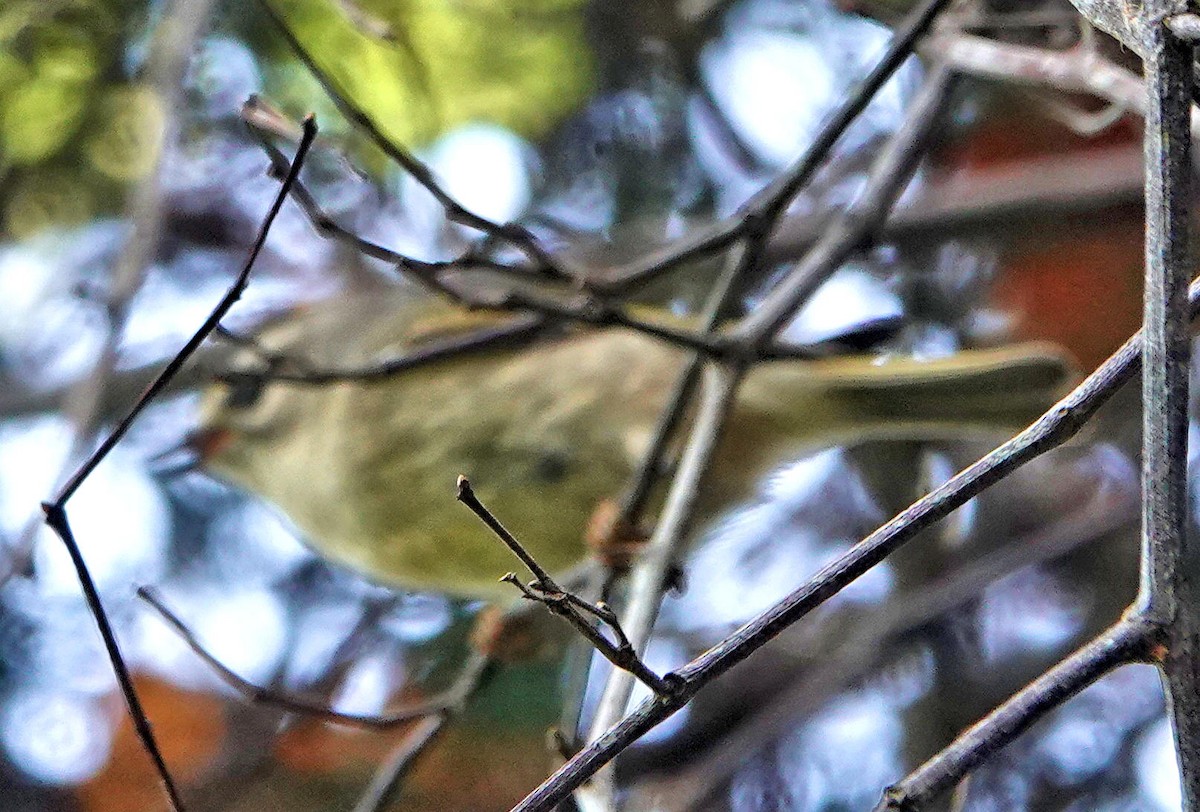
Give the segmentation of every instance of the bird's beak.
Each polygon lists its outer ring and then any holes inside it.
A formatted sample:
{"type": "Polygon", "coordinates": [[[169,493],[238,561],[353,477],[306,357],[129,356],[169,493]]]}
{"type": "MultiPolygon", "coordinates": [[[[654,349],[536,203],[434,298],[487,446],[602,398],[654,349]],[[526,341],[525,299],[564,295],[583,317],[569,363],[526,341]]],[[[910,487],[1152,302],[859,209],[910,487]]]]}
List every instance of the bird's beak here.
{"type": "Polygon", "coordinates": [[[198,457],[198,462],[202,464],[211,460],[227,448],[232,438],[232,432],[224,428],[206,428],[196,430],[190,433],[185,440],[185,445],[198,457]]]}
{"type": "Polygon", "coordinates": [[[200,429],[188,433],[179,444],[151,457],[149,463],[151,469],[156,475],[169,476],[187,473],[200,467],[222,451],[228,445],[232,434],[226,429],[200,429]]]}

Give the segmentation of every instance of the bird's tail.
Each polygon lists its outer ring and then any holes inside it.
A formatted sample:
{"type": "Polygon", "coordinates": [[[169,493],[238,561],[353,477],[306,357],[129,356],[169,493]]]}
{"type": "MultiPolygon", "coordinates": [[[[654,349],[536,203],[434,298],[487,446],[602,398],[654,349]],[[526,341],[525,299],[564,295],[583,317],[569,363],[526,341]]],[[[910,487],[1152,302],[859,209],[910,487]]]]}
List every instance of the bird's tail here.
{"type": "Polygon", "coordinates": [[[938,359],[840,357],[803,363],[780,363],[762,366],[747,380],[739,407],[749,422],[791,438],[791,445],[814,446],[852,445],[869,440],[945,440],[983,438],[1021,429],[1061,398],[1078,373],[1060,347],[1046,343],[1026,343],[1001,348],[963,351],[938,359]]]}

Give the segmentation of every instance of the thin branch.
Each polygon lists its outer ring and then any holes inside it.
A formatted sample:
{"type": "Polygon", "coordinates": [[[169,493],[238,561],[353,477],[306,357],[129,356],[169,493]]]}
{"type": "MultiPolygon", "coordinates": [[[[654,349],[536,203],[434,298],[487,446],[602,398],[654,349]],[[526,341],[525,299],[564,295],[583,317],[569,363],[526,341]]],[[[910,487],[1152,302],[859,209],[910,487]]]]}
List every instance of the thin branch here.
{"type": "MultiPolygon", "coordinates": [[[[630,598],[623,620],[636,651],[643,652],[658,613],[669,575],[678,556],[678,548],[693,514],[701,483],[708,469],[727,417],[732,409],[744,369],[710,366],[703,387],[699,411],[660,519],[650,540],[635,566],[630,587],[630,598]]],[[[632,690],[632,683],[615,672],[607,682],[592,723],[591,738],[595,739],[624,715],[632,690]]]]}
{"type": "MultiPolygon", "coordinates": [[[[191,802],[195,809],[227,809],[245,797],[246,785],[268,772],[273,744],[281,733],[293,726],[302,717],[284,711],[261,708],[253,714],[231,713],[226,745],[196,780],[197,789],[192,793],[191,802]]],[[[378,645],[378,621],[398,603],[400,597],[393,595],[384,597],[368,597],[363,602],[351,628],[343,635],[321,669],[310,678],[302,681],[303,690],[328,697],[341,685],[359,657],[369,646],[378,645]]],[[[282,679],[284,667],[281,662],[273,671],[268,683],[275,686],[282,679]]],[[[293,626],[289,631],[287,644],[290,649],[295,641],[297,629],[293,626]]]]}
{"type": "MultiPolygon", "coordinates": [[[[293,185],[292,194],[319,235],[342,242],[363,255],[416,270],[426,270],[428,264],[366,239],[341,226],[324,211],[303,182],[299,181],[293,185]]],[[[272,173],[279,174],[286,170],[288,163],[286,156],[270,139],[261,124],[264,109],[268,109],[258,96],[251,96],[243,106],[241,115],[270,161],[272,173]]],[[[280,131],[272,129],[269,133],[278,135],[280,131]]],[[[278,113],[272,118],[283,118],[278,113]]]]}
{"type": "MultiPolygon", "coordinates": [[[[660,413],[650,445],[620,501],[618,522],[627,527],[636,527],[640,522],[667,451],[668,445],[692,401],[704,364],[704,355],[697,352],[691,355],[676,379],[666,405],[660,413]]],[[[744,243],[742,249],[733,251],[727,259],[724,271],[710,293],[700,318],[702,332],[709,335],[713,334],[735,302],[741,290],[746,268],[741,259],[745,254],[744,243]]]]}
{"type": "Polygon", "coordinates": [[[354,806],[353,812],[382,812],[387,809],[419,756],[425,752],[445,729],[450,718],[448,714],[429,715],[422,719],[408,731],[401,741],[388,756],[387,760],[376,772],[367,788],[354,806]]]}
{"type": "Polygon", "coordinates": [[[455,714],[461,711],[467,701],[485,686],[496,670],[496,661],[489,655],[475,650],[458,677],[455,686],[461,693],[461,701],[456,705],[451,705],[438,713],[428,716],[412,727],[389,756],[386,762],[378,769],[364,793],[355,805],[353,812],[383,812],[387,807],[417,759],[433,744],[455,714]]]}
{"type": "Polygon", "coordinates": [[[527,255],[533,262],[537,272],[552,280],[568,282],[573,280],[546,251],[529,231],[519,225],[498,223],[471,211],[458,202],[442,187],[429,167],[405,149],[387,137],[367,113],[342,92],[333,78],[323,69],[296,36],[283,18],[267,0],[260,0],[259,6],[280,30],[292,50],[318,82],[335,105],[351,124],[367,135],[376,146],[405,170],[436,199],[445,212],[448,219],[479,231],[501,242],[512,245],[527,255]]]}
{"type": "MultiPolygon", "coordinates": [[[[1081,384],[1023,432],[967,468],[893,518],[811,578],[805,584],[677,672],[684,682],[674,696],[651,698],[576,755],[516,806],[513,811],[550,810],[639,737],[682,708],[695,692],[751,654],[927,528],[982,491],[1031,460],[1074,436],[1103,403],[1140,371],[1142,337],[1140,330],[1081,384]]],[[[1200,281],[1194,282],[1188,294],[1192,318],[1200,307],[1200,281]]]]}
{"type": "MultiPolygon", "coordinates": [[[[174,0],[164,12],[162,21],[155,27],[151,52],[146,73],[161,115],[158,151],[152,170],[131,189],[126,207],[130,230],[115,261],[110,288],[105,294],[106,328],[103,343],[89,372],[71,385],[61,403],[55,403],[72,423],[72,440],[63,470],[59,471],[53,487],[58,487],[90,449],[106,416],[105,406],[113,376],[119,364],[120,346],[136,292],[140,289],[156,253],[165,216],[163,178],[168,169],[167,160],[177,138],[178,123],[176,113],[181,104],[183,77],[192,48],[211,14],[213,0],[174,0]]],[[[40,517],[32,517],[25,531],[0,563],[0,585],[27,568],[34,546],[40,517]]],[[[145,125],[154,127],[154,116],[145,125]]]]}
{"type": "Polygon", "coordinates": [[[46,524],[60,537],[69,554],[86,601],[98,627],[109,660],[124,698],[137,736],[152,762],[166,793],[172,809],[181,812],[185,808],[178,789],[153,734],[151,724],[137,693],[98,592],[74,536],[62,504],[42,503],[46,524]]]}
{"type": "Polygon", "coordinates": [[[643,256],[622,267],[613,269],[605,281],[585,281],[585,286],[597,294],[621,294],[690,260],[722,250],[743,236],[770,232],[797,193],[808,184],[846,130],[911,54],[915,44],[929,29],[951,0],[923,0],[897,29],[887,48],[877,64],[825,123],[803,155],[774,182],[753,196],[733,216],[687,235],[679,241],[643,256]]]}
{"type": "Polygon", "coordinates": [[[955,70],[967,75],[992,79],[1010,84],[1021,83],[1073,93],[1086,93],[1109,101],[1132,113],[1143,115],[1146,109],[1146,99],[1143,83],[1136,73],[1118,65],[1094,50],[1080,45],[1062,51],[996,40],[952,30],[948,30],[931,36],[922,47],[923,51],[944,60],[955,70]]]}
{"type": "Polygon", "coordinates": [[[207,337],[216,329],[222,319],[240,298],[249,280],[249,274],[263,247],[272,224],[283,204],[317,132],[315,119],[311,115],[304,120],[305,134],[289,172],[261,227],[247,259],[233,283],[202,325],[145,391],[127,415],[92,455],[71,477],[55,499],[55,506],[63,507],[82,483],[125,435],[141,412],[154,400],[207,337]]]}
{"type": "Polygon", "coordinates": [[[467,478],[460,475],[457,484],[457,499],[474,513],[509,549],[533,574],[535,581],[527,586],[521,583],[513,573],[509,573],[500,580],[513,584],[526,598],[545,605],[550,611],[566,620],[606,658],[616,667],[635,676],[658,695],[668,695],[674,691],[673,682],[660,677],[647,667],[630,644],[614,613],[605,605],[592,605],[558,586],[551,576],[476,496],[467,478]],[[586,618],[585,614],[593,615],[612,629],[617,638],[617,644],[612,643],[586,618]]]}
{"type": "MultiPolygon", "coordinates": [[[[531,280],[531,268],[525,265],[512,265],[489,258],[480,246],[469,247],[460,257],[447,261],[428,261],[418,260],[363,237],[336,222],[320,205],[301,180],[293,185],[292,195],[320,236],[340,242],[360,253],[395,265],[399,271],[411,277],[424,286],[455,301],[461,301],[461,295],[441,279],[440,274],[488,271],[531,280]]],[[[278,178],[285,175],[288,164],[286,157],[272,142],[270,135],[294,141],[299,127],[256,95],[252,95],[243,106],[241,115],[271,163],[271,173],[278,178]]]]}
{"type": "MultiPolygon", "coordinates": [[[[496,296],[488,295],[479,297],[478,303],[483,306],[507,310],[522,310],[603,327],[624,327],[681,348],[701,353],[712,358],[725,358],[742,354],[741,348],[727,338],[702,331],[678,328],[661,322],[648,321],[632,314],[629,309],[591,296],[578,297],[568,301],[561,301],[522,290],[511,290],[496,296]]],[[[813,349],[799,345],[776,345],[771,352],[786,354],[795,358],[812,358],[813,349]]]]}
{"type": "Polygon", "coordinates": [[[1190,562],[1185,556],[1187,501],[1187,428],[1189,336],[1186,295],[1186,275],[1190,266],[1187,218],[1191,177],[1190,140],[1185,136],[1190,103],[1192,49],[1174,38],[1160,25],[1152,43],[1147,43],[1146,82],[1149,99],[1145,131],[1146,199],[1146,252],[1143,360],[1143,483],[1142,584],[1138,599],[1141,610],[1167,627],[1177,621],[1181,608],[1176,590],[1190,562]]]}
{"type": "Polygon", "coordinates": [[[237,674],[207,650],[184,621],[168,608],[156,590],[143,586],[137,592],[138,596],[154,609],[191,650],[207,664],[225,682],[251,702],[330,722],[371,729],[389,729],[400,724],[458,708],[465,700],[472,687],[460,679],[448,689],[425,701],[379,714],[357,714],[340,712],[330,707],[326,700],[311,700],[256,685],[237,674]]]}
{"type": "Polygon", "coordinates": [[[355,805],[353,812],[383,812],[388,806],[415,762],[433,744],[455,714],[461,711],[466,702],[483,688],[497,669],[497,662],[491,655],[475,650],[455,683],[462,692],[462,701],[456,706],[450,706],[439,713],[428,716],[410,729],[385,762],[376,772],[368,787],[355,805]]]}
{"type": "Polygon", "coordinates": [[[238,277],[201,327],[165,368],[106,439],[72,476],[53,502],[43,504],[47,524],[60,538],[70,555],[90,610],[103,638],[107,652],[141,743],[153,760],[173,807],[182,810],[178,793],[158,747],[120,651],[102,603],[70,527],[66,511],[67,502],[92,472],[124,436],[145,407],[153,401],[238,299],[247,284],[250,272],[316,134],[315,120],[311,116],[305,119],[305,137],[298,150],[290,172],[263,223],[256,241],[238,277]]]}
{"type": "Polygon", "coordinates": [[[879,227],[911,178],[944,111],[953,83],[953,75],[942,63],[930,67],[930,75],[907,111],[904,121],[874,161],[864,190],[855,202],[823,230],[821,237],[794,269],[734,331],[734,336],[755,347],[767,341],[844,261],[861,247],[879,227]]]}
{"type": "Polygon", "coordinates": [[[302,357],[273,352],[251,337],[240,337],[240,341],[263,360],[266,369],[249,372],[227,371],[217,374],[219,380],[234,382],[239,380],[278,381],[302,385],[320,386],[338,382],[379,380],[426,365],[480,352],[517,347],[533,340],[550,328],[549,320],[540,316],[515,317],[493,328],[479,329],[460,337],[424,343],[383,362],[357,367],[318,367],[302,357]]]}
{"type": "MultiPolygon", "coordinates": [[[[1045,223],[1084,218],[1110,208],[1142,204],[1142,149],[1120,146],[1091,148],[1087,153],[1026,158],[1006,164],[930,180],[913,202],[892,211],[878,232],[880,241],[899,244],[928,245],[930,241],[980,234],[1041,232],[1045,223]]],[[[769,264],[792,260],[803,254],[823,233],[826,221],[805,217],[786,218],[767,246],[764,261],[769,264]]]]}
{"type": "Polygon", "coordinates": [[[1015,739],[1035,722],[1116,667],[1145,659],[1148,648],[1157,635],[1155,624],[1136,615],[1123,619],[1033,682],[961,735],[951,744],[899,783],[887,789],[874,812],[915,812],[957,783],[988,757],[1015,739]]]}

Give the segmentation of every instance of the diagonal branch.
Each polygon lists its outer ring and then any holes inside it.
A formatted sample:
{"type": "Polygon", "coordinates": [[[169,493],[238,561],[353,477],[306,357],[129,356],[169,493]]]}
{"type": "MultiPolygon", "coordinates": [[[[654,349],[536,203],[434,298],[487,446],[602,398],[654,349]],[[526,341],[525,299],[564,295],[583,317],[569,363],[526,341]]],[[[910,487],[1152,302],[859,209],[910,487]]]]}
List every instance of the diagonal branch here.
{"type": "MultiPolygon", "coordinates": [[[[156,26],[146,74],[163,114],[157,157],[152,170],[133,187],[127,202],[126,215],[131,228],[116,259],[105,300],[107,327],[103,344],[90,371],[68,387],[65,396],[54,404],[71,420],[73,436],[64,467],[57,472],[54,488],[59,486],[79,459],[83,459],[93,445],[107,419],[106,406],[117,374],[124,331],[130,316],[132,300],[142,285],[159,247],[165,214],[163,179],[169,170],[167,162],[179,128],[176,111],[182,102],[182,81],[193,44],[202,34],[212,10],[213,0],[176,0],[165,9],[161,22],[156,26]]],[[[27,568],[34,544],[39,517],[34,517],[0,566],[0,584],[27,568]]]]}
{"type": "Polygon", "coordinates": [[[69,553],[90,611],[97,625],[141,743],[152,759],[174,809],[182,810],[183,806],[178,792],[152,733],[150,724],[139,699],[98,593],[69,524],[65,506],[80,486],[126,434],[142,411],[154,400],[205,339],[214,331],[223,317],[240,297],[248,282],[250,272],[265,242],[275,218],[282,206],[316,134],[316,122],[310,115],[304,122],[304,137],[298,149],[290,171],[262,225],[251,252],[236,279],[199,329],[150,385],[126,416],[69,479],[54,501],[42,504],[47,525],[57,534],[69,553]]]}
{"type": "MultiPolygon", "coordinates": [[[[165,603],[155,589],[143,586],[137,590],[138,597],[151,606],[193,652],[199,657],[224,681],[249,701],[324,721],[371,729],[389,729],[407,722],[452,711],[460,707],[473,689],[473,680],[459,679],[448,689],[422,702],[407,706],[402,709],[371,715],[346,713],[335,710],[324,700],[311,700],[256,685],[232,670],[206,649],[189,627],[165,603]]],[[[468,668],[463,674],[472,673],[468,668]]]]}
{"type": "Polygon", "coordinates": [[[887,48],[877,64],[825,123],[803,155],[778,179],[755,195],[734,215],[690,234],[678,241],[634,260],[623,267],[611,269],[605,282],[588,281],[583,284],[597,294],[620,294],[661,275],[687,261],[723,250],[745,235],[754,240],[756,234],[766,235],[772,231],[797,193],[807,185],[851,123],[860,115],[879,91],[910,56],[916,43],[930,28],[939,15],[949,4],[949,0],[923,0],[897,29],[887,48]]]}
{"type": "Polygon", "coordinates": [[[931,67],[929,76],[917,97],[912,103],[902,124],[873,163],[865,189],[853,204],[824,229],[821,236],[797,266],[736,329],[734,336],[756,347],[770,339],[831,274],[868,240],[879,227],[911,178],[941,118],[953,84],[953,75],[943,63],[931,67]]]}
{"type": "Polygon", "coordinates": [[[532,573],[535,581],[527,587],[511,572],[500,580],[512,584],[520,590],[525,598],[542,604],[553,613],[565,619],[607,659],[615,666],[634,675],[659,696],[671,695],[675,689],[675,681],[660,677],[645,664],[629,641],[616,616],[606,604],[591,604],[560,587],[552,577],[477,497],[466,477],[460,475],[457,484],[457,499],[474,513],[532,573]],[[617,641],[614,645],[585,615],[591,615],[612,629],[617,641]]]}
{"type": "Polygon", "coordinates": [[[887,789],[875,812],[915,812],[926,807],[938,795],[957,783],[992,754],[1014,740],[1032,724],[1116,667],[1144,659],[1156,634],[1155,625],[1143,618],[1132,616],[1123,619],[1033,682],[960,736],[951,744],[899,783],[887,789]]]}
{"type": "MultiPolygon", "coordinates": [[[[967,468],[893,518],[826,567],[799,588],[677,672],[683,684],[675,696],[651,698],[579,753],[515,807],[514,812],[549,811],[625,748],[683,707],[696,691],[748,657],[760,647],[833,596],[921,532],[994,483],[1041,454],[1067,441],[1081,429],[1089,417],[1141,370],[1142,333],[1138,332],[1067,396],[1021,433],[967,468]]],[[[1189,314],[1194,318],[1200,306],[1200,281],[1195,281],[1189,290],[1189,314]]]]}
{"type": "Polygon", "coordinates": [[[267,0],[260,0],[259,6],[276,25],[293,51],[326,92],[335,105],[351,124],[367,135],[386,155],[402,167],[437,200],[450,220],[480,231],[492,239],[512,245],[524,253],[533,261],[536,270],[548,279],[571,282],[571,278],[545,250],[528,230],[519,225],[497,223],[466,208],[443,188],[430,168],[411,153],[387,137],[367,113],[342,92],[334,80],[318,63],[296,36],[283,18],[267,0]]]}

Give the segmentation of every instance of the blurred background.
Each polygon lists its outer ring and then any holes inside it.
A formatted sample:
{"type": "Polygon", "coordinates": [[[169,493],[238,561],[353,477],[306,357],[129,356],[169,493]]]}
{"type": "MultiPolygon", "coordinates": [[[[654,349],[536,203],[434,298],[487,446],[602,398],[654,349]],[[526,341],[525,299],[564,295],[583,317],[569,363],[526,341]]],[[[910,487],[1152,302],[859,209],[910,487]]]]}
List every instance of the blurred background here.
{"type": "MultiPolygon", "coordinates": [[[[0,12],[0,591],[0,807],[9,812],[164,808],[65,553],[39,522],[38,505],[203,320],[233,278],[278,187],[238,111],[256,93],[294,118],[314,110],[323,131],[303,178],[328,215],[355,232],[419,259],[451,259],[468,235],[445,222],[439,205],[345,121],[258,4],[207,0],[7,0],[0,12]]],[[[318,62],[390,137],[415,149],[465,206],[496,220],[522,222],[551,248],[600,269],[729,214],[788,165],[878,56],[904,7],[814,0],[657,0],[636,4],[575,0],[269,0],[318,62]]],[[[1118,616],[1136,592],[1137,392],[1107,405],[1085,440],[1042,458],[970,503],[716,685],[626,755],[618,775],[634,809],[859,810],[983,713],[1118,616]]],[[[272,507],[197,471],[166,464],[194,422],[202,365],[148,412],[73,499],[68,510],[170,764],[194,810],[348,809],[404,731],[369,733],[307,720],[240,700],[133,593],[153,584],[215,656],[248,680],[296,692],[325,690],[337,709],[370,714],[447,686],[463,661],[476,605],[433,594],[395,594],[320,561],[272,507]]],[[[1057,341],[1090,371],[1141,323],[1140,121],[1133,104],[1045,87],[996,63],[959,83],[946,122],[876,247],[841,268],[787,329],[796,340],[846,339],[860,351],[935,356],[1034,337],[1057,341]]],[[[776,600],[875,526],[990,448],[989,444],[866,443],[820,451],[766,474],[748,503],[706,506],[685,561],[686,589],[668,598],[647,659],[658,670],[679,666],[776,600]]],[[[1105,677],[994,758],[956,793],[957,810],[1178,810],[1174,755],[1154,669],[1132,665],[1105,677]]],[[[418,810],[506,810],[555,766],[544,739],[571,691],[561,674],[565,636],[536,661],[506,667],[415,767],[395,807],[418,810]]],[[[394,270],[319,234],[298,206],[285,204],[231,325],[245,328],[298,303],[393,280],[394,270]]],[[[868,108],[794,207],[770,273],[782,273],[824,221],[861,191],[868,162],[898,125],[927,68],[913,57],[868,108]]],[[[957,28],[981,40],[1068,58],[1096,58],[1125,81],[1139,68],[1057,0],[993,0],[956,9],[957,28]]],[[[713,274],[702,263],[652,285],[642,296],[682,313],[695,309],[713,274]]]]}

